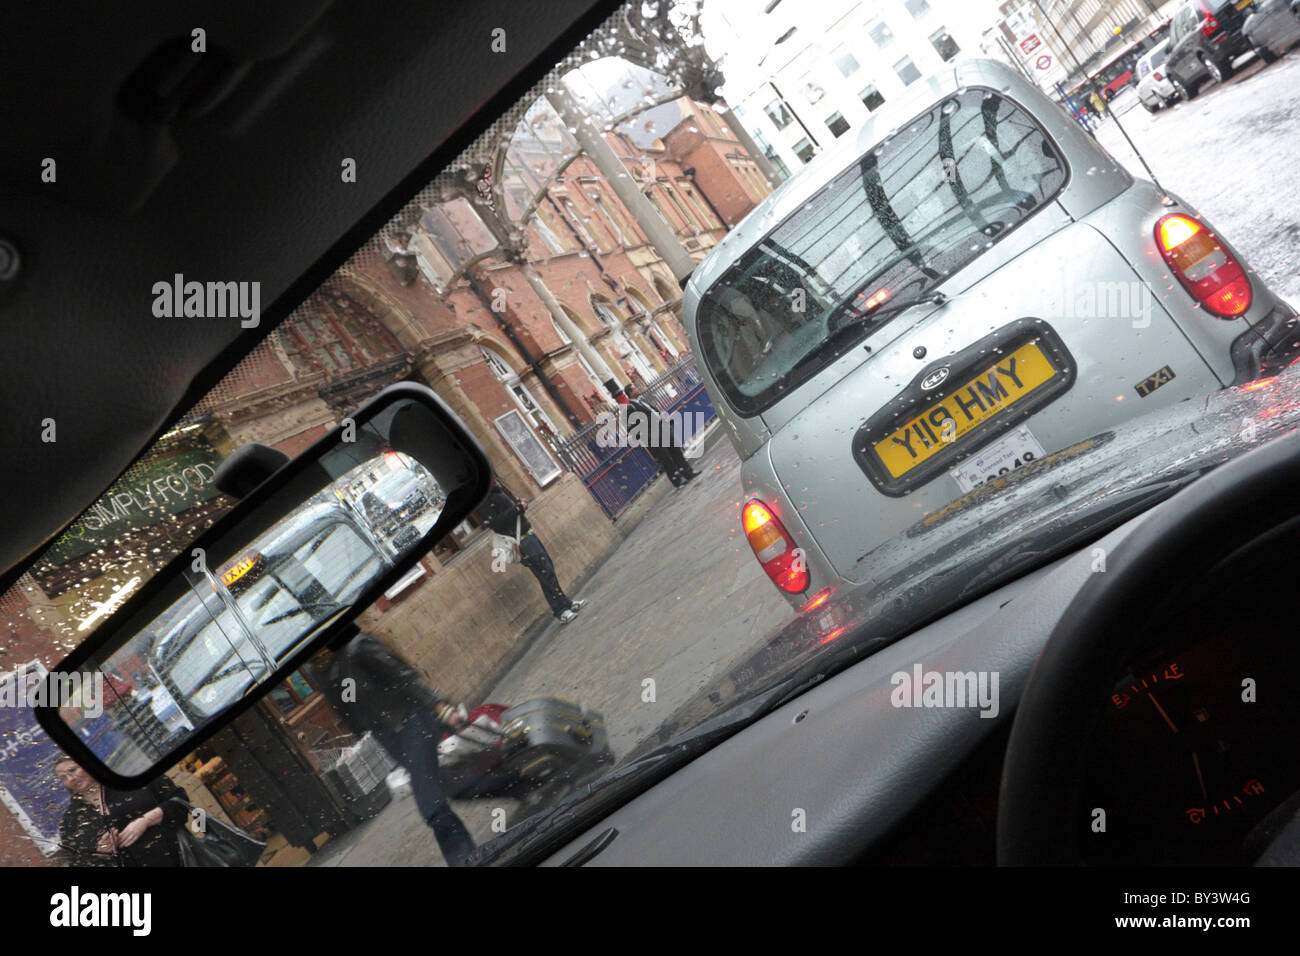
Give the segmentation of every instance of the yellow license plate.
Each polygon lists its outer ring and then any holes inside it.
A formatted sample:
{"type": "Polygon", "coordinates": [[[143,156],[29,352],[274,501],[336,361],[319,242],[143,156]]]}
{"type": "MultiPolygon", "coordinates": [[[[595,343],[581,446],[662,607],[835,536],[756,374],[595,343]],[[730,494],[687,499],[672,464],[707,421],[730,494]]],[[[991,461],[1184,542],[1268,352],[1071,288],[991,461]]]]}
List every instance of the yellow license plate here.
{"type": "Polygon", "coordinates": [[[1239,0],[1235,5],[1236,10],[1241,10],[1250,5],[1254,0],[1239,0]]]}
{"type": "Polygon", "coordinates": [[[874,450],[892,477],[900,477],[951,446],[976,427],[1000,414],[1060,374],[1039,345],[1031,341],[1007,355],[875,444],[874,450]]]}

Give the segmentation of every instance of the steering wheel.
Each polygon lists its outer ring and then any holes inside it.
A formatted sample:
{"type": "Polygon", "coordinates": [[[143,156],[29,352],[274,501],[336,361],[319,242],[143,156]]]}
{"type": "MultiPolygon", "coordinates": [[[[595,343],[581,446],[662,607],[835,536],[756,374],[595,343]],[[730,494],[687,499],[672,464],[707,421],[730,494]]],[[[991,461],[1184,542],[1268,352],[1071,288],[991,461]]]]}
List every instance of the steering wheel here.
{"type": "Polygon", "coordinates": [[[1300,514],[1300,432],[1292,432],[1220,466],[1155,508],[1106,558],[1105,571],[1092,574],[1061,617],[1030,674],[1018,707],[1004,759],[997,823],[997,850],[999,865],[1078,865],[1091,811],[1081,800],[1090,740],[1102,716],[1108,696],[1126,663],[1140,651],[1149,625],[1200,585],[1206,572],[1241,547],[1300,514]]]}

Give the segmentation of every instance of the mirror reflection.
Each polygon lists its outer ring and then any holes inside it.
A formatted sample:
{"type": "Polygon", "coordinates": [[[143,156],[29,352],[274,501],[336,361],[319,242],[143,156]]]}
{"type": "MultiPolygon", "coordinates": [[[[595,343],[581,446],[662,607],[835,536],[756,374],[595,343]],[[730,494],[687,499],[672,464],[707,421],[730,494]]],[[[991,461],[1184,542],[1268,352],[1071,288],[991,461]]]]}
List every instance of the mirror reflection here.
{"type": "Polygon", "coordinates": [[[420,544],[443,516],[449,490],[464,483],[467,474],[449,457],[445,431],[427,408],[413,402],[383,412],[297,474],[206,551],[197,548],[189,565],[151,602],[125,622],[117,639],[87,663],[88,690],[64,697],[59,717],[114,771],[127,776],[144,772],[261,684],[278,677],[282,666],[356,603],[365,590],[420,544]]]}

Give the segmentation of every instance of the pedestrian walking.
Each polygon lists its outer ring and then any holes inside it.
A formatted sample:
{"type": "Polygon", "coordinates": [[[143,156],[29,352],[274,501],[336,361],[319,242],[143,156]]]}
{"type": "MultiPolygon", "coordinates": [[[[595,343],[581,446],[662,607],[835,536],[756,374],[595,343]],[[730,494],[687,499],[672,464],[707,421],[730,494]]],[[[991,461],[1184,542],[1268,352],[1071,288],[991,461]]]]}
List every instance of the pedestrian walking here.
{"type": "Polygon", "coordinates": [[[360,736],[369,731],[397,763],[408,771],[418,811],[433,832],[448,866],[462,866],[475,846],[463,822],[450,807],[438,764],[437,748],[445,730],[456,731],[463,725],[457,708],[421,679],[420,675],[371,634],[361,632],[334,649],[334,659],[328,668],[327,695],[348,728],[360,736]]]}
{"type": "Polygon", "coordinates": [[[495,533],[518,540],[518,554],[520,563],[527,567],[537,580],[553,614],[560,623],[568,624],[587,602],[568,598],[558,580],[553,562],[546,548],[533,530],[525,513],[527,505],[509,493],[494,479],[490,492],[478,511],[479,518],[495,533]]]}
{"type": "Polygon", "coordinates": [[[1102,97],[1094,89],[1089,96],[1089,100],[1099,120],[1104,118],[1107,108],[1106,104],[1102,97]]]}
{"type": "Polygon", "coordinates": [[[639,388],[630,384],[624,390],[628,400],[626,404],[629,430],[637,424],[631,416],[639,415],[643,431],[648,436],[647,447],[651,454],[667,474],[675,487],[682,487],[698,475],[686,459],[681,447],[681,437],[674,422],[660,413],[642,398],[639,388]]]}

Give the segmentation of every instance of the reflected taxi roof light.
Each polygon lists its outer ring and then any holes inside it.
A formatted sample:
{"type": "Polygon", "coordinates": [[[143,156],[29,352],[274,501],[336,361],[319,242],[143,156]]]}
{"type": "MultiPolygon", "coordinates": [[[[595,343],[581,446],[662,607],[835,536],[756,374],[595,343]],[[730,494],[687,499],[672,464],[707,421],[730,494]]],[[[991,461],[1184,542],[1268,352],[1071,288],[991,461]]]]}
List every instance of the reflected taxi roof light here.
{"type": "Polygon", "coordinates": [[[260,555],[255,553],[244,558],[221,574],[221,583],[228,587],[240,579],[254,566],[260,555]]]}

